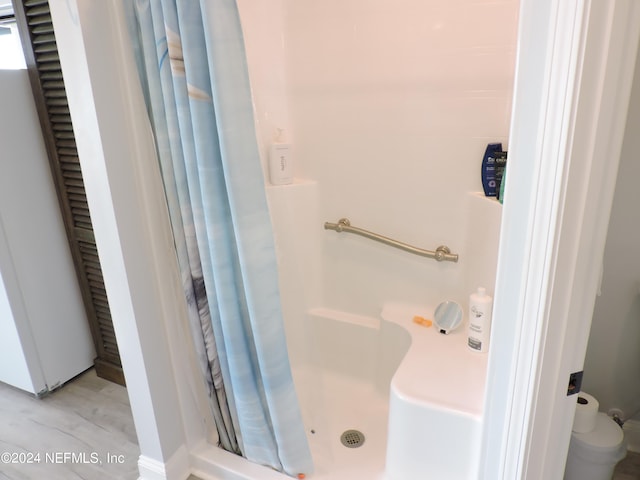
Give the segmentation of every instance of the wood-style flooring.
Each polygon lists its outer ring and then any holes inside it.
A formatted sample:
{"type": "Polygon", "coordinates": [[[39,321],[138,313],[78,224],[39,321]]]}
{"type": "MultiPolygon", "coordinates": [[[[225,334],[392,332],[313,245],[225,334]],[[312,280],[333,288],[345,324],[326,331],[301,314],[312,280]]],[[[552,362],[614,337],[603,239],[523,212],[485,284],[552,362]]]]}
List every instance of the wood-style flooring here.
{"type": "Polygon", "coordinates": [[[42,399],[38,399],[24,392],[0,383],[0,480],[134,480],[138,478],[137,464],[139,451],[126,389],[97,377],[92,369],[42,399]]]}
{"type": "MultiPolygon", "coordinates": [[[[0,480],[137,480],[139,451],[126,389],[96,376],[94,370],[89,370],[64,386],[46,397],[39,399],[0,382],[0,480]]],[[[640,453],[629,452],[626,458],[617,465],[613,480],[640,480],[640,453]]],[[[199,480],[192,475],[188,480],[199,480]]]]}
{"type": "Polygon", "coordinates": [[[632,452],[628,452],[626,458],[617,465],[615,470],[613,480],[640,480],[640,453],[632,452]]]}

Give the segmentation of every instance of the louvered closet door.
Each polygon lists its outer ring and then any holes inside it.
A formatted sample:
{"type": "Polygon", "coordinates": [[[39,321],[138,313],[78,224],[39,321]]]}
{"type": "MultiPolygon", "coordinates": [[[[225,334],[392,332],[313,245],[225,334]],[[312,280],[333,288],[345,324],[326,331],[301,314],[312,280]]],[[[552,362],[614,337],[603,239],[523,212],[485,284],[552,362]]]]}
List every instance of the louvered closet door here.
{"type": "Polygon", "coordinates": [[[97,353],[95,364],[98,375],[124,385],[124,379],[98,254],[95,242],[85,191],[56,43],[47,0],[12,0],[25,55],[27,66],[60,205],[79,282],[97,353]]]}

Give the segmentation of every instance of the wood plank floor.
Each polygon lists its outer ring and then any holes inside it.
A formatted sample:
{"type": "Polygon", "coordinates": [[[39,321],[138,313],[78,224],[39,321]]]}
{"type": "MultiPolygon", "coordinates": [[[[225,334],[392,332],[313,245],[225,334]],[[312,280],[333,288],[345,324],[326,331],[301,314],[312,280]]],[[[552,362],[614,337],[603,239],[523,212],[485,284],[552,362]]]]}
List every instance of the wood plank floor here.
{"type": "Polygon", "coordinates": [[[628,452],[626,458],[617,465],[612,480],[636,480],[640,479],[640,453],[634,452],[628,452]]]}
{"type": "Polygon", "coordinates": [[[43,399],[37,399],[24,392],[0,383],[0,480],[75,480],[79,479],[88,480],[108,479],[113,480],[134,480],[138,478],[137,464],[139,451],[126,389],[97,377],[92,369],[43,399]]]}
{"type": "MultiPolygon", "coordinates": [[[[138,480],[137,460],[140,455],[126,389],[97,377],[93,370],[89,370],[60,389],[42,399],[37,399],[26,393],[4,384],[0,383],[0,480],[138,480]],[[5,461],[8,453],[10,462],[5,461]],[[30,459],[33,463],[24,463],[30,459]]],[[[640,453],[629,452],[627,458],[618,464],[613,480],[640,480],[640,453]]],[[[188,480],[199,480],[192,475],[188,480]]]]}

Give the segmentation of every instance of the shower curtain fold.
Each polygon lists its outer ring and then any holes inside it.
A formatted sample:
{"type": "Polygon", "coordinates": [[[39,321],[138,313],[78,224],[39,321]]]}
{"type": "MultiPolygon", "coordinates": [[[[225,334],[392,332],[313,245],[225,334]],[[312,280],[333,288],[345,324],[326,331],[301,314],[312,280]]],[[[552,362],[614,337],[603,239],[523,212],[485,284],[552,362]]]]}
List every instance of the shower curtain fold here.
{"type": "Polygon", "coordinates": [[[133,42],[157,147],[185,293],[188,300],[190,325],[202,371],[208,386],[211,404],[222,448],[244,455],[249,460],[292,474],[310,473],[313,468],[288,359],[279,295],[276,256],[255,132],[252,106],[241,26],[235,0],[124,0],[130,15],[133,42]]]}

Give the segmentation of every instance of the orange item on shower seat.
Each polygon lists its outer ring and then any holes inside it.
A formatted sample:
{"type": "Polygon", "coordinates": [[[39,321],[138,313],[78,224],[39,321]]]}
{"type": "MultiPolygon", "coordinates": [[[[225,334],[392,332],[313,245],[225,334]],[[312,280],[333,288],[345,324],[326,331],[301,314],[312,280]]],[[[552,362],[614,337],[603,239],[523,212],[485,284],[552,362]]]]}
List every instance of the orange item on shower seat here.
{"type": "Polygon", "coordinates": [[[433,322],[431,321],[433,320],[426,319],[420,316],[414,316],[413,318],[413,322],[420,325],[427,327],[431,327],[433,322]]]}
{"type": "Polygon", "coordinates": [[[301,473],[299,474],[298,474],[297,478],[300,479],[304,479],[306,475],[302,473],[301,473]]]}

